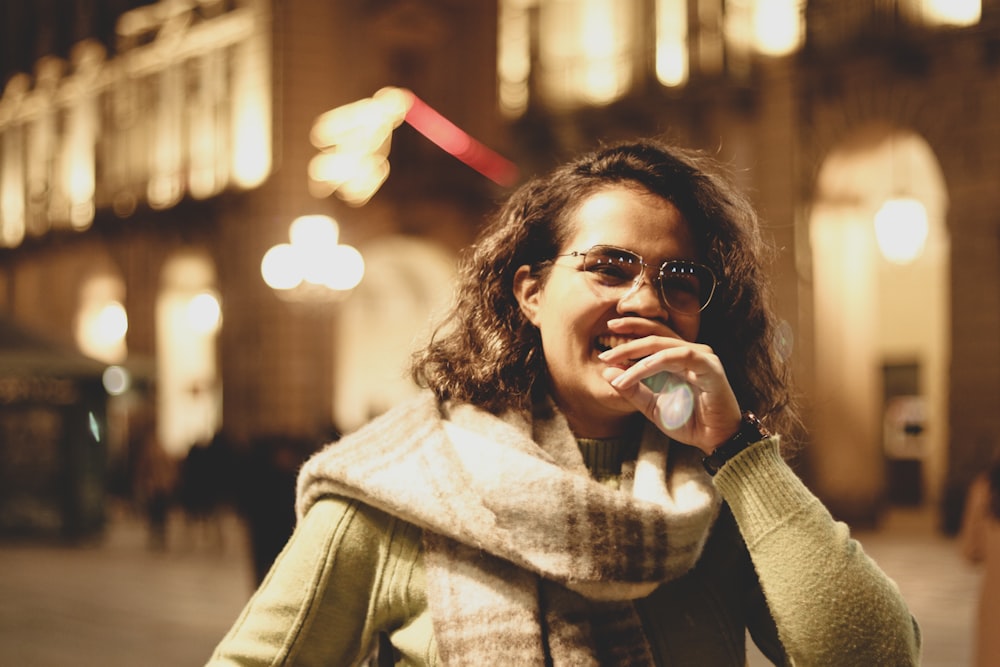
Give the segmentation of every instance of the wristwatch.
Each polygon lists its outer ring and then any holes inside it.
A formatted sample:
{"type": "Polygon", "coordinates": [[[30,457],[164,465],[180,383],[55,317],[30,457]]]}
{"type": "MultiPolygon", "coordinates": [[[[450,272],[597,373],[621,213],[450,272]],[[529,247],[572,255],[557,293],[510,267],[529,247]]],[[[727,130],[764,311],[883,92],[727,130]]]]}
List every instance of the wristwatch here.
{"type": "Polygon", "coordinates": [[[739,428],[731,438],[717,447],[711,454],[702,459],[703,465],[708,473],[714,476],[724,464],[751,445],[764,439],[771,435],[754,413],[750,411],[744,411],[742,417],[739,428]]]}

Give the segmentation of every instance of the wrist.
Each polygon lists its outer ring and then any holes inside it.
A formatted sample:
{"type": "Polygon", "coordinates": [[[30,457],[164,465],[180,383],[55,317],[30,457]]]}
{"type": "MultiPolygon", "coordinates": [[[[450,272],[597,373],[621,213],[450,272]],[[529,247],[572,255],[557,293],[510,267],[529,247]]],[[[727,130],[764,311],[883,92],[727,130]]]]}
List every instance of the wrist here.
{"type": "Polygon", "coordinates": [[[770,434],[753,412],[744,410],[738,429],[729,439],[719,445],[702,459],[703,465],[708,473],[713,476],[731,459],[751,445],[770,436],[770,434]]]}

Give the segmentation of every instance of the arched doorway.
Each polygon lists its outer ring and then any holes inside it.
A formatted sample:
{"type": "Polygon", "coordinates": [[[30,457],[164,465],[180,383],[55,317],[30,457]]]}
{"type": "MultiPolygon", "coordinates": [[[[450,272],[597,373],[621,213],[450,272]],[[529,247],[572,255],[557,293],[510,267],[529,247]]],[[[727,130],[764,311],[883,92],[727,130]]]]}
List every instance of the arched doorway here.
{"type": "MultiPolygon", "coordinates": [[[[946,463],[949,335],[947,196],[940,167],[929,145],[915,133],[886,126],[870,126],[860,130],[830,153],[819,171],[816,198],[809,219],[814,330],[814,369],[810,400],[813,411],[811,463],[817,492],[843,517],[873,521],[885,502],[915,504],[936,501],[941,493],[946,463]],[[926,240],[916,255],[908,260],[895,256],[876,234],[876,219],[884,220],[886,202],[892,200],[926,216],[926,240]]],[[[896,241],[903,240],[921,227],[919,216],[898,222],[896,241]]]]}
{"type": "Polygon", "coordinates": [[[362,248],[366,266],[364,279],[345,302],[337,320],[334,356],[334,422],[341,431],[351,431],[413,393],[416,387],[406,374],[410,356],[430,335],[435,318],[441,314],[454,290],[455,256],[440,246],[415,237],[391,236],[378,239],[362,248]]]}
{"type": "Polygon", "coordinates": [[[222,390],[217,359],[217,338],[220,321],[220,308],[214,264],[207,253],[190,250],[173,254],[163,267],[156,311],[157,432],[163,449],[173,457],[182,458],[194,444],[209,441],[221,427],[222,390]]]}

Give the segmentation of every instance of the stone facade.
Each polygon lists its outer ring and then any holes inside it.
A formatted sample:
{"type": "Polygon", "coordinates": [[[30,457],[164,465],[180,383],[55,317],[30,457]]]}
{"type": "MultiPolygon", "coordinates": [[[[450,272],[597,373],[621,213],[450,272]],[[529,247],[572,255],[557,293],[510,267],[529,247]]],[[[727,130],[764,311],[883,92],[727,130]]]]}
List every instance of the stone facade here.
{"type": "MultiPolygon", "coordinates": [[[[245,190],[233,189],[201,201],[186,200],[166,210],[141,209],[124,220],[99,209],[93,227],[83,233],[51,235],[0,253],[0,306],[15,316],[70,340],[75,303],[68,286],[78,282],[90,258],[114,264],[128,286],[129,349],[137,355],[155,356],[154,311],[160,266],[172,252],[191,246],[208,252],[216,266],[224,320],[219,342],[224,427],[238,442],[275,432],[312,436],[331,428],[331,405],[342,399],[332,378],[344,310],[333,304],[291,304],[280,299],[260,278],[260,260],[267,248],[286,239],[289,221],[304,213],[328,213],[340,220],[343,241],[362,247],[390,234],[426,239],[454,253],[472,238],[483,216],[502,192],[403,125],[392,137],[392,175],[377,197],[361,208],[311,196],[305,175],[315,150],[307,139],[312,122],[325,110],[368,96],[386,84],[409,88],[484,143],[516,159],[526,176],[602,139],[663,133],[687,145],[718,151],[752,193],[778,251],[773,268],[776,306],[794,334],[793,360],[807,427],[816,423],[822,377],[817,377],[809,220],[823,162],[867,127],[914,132],[931,146],[947,187],[948,283],[947,434],[944,458],[931,498],[943,508],[943,526],[953,529],[965,486],[1000,444],[1000,193],[1000,122],[994,112],[1000,97],[1000,4],[986,0],[978,27],[934,30],[873,19],[854,3],[810,2],[806,11],[808,37],[805,49],[790,58],[756,59],[750,72],[737,78],[696,78],[681,90],[667,90],[646,80],[632,94],[605,107],[553,113],[536,105],[517,121],[502,120],[496,102],[497,7],[495,2],[436,1],[332,2],[292,0],[271,3],[270,30],[274,161],[266,182],[245,190]]],[[[872,439],[843,445],[849,473],[832,472],[838,461],[801,450],[797,465],[838,515],[856,522],[874,522],[887,495],[877,433],[872,439]]]]}

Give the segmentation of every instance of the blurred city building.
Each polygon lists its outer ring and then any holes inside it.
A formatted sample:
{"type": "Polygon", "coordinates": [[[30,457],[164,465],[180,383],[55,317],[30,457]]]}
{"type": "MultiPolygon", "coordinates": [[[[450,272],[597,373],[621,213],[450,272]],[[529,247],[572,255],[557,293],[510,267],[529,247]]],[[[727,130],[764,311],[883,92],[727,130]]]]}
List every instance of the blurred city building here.
{"type": "Polygon", "coordinates": [[[0,534],[19,535],[40,532],[71,539],[88,535],[101,528],[103,520],[103,499],[107,482],[105,445],[98,429],[106,417],[107,394],[103,386],[104,366],[69,347],[52,341],[0,315],[0,440],[3,456],[0,466],[0,534]]]}
{"type": "MultiPolygon", "coordinates": [[[[512,185],[599,141],[656,134],[718,153],[752,194],[774,243],[775,300],[785,323],[776,344],[792,359],[807,429],[797,466],[839,517],[871,525],[891,503],[933,507],[946,530],[954,530],[966,485],[1000,444],[1000,124],[1000,0],[416,0],[7,0],[0,14],[0,311],[112,368],[146,368],[141,390],[111,390],[101,429],[110,466],[129,456],[131,419],[144,401],[154,409],[156,441],[175,460],[223,433],[237,448],[277,436],[315,441],[356,427],[413,390],[403,371],[409,353],[430,331],[430,318],[447,304],[456,259],[487,213],[512,185]]],[[[0,464],[24,446],[0,442],[0,464]]]]}

